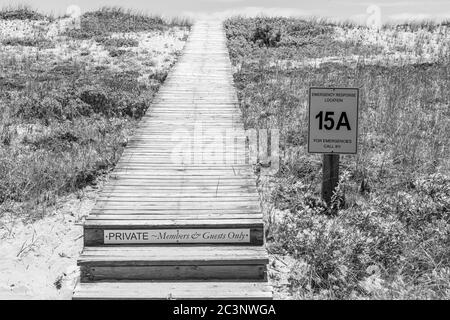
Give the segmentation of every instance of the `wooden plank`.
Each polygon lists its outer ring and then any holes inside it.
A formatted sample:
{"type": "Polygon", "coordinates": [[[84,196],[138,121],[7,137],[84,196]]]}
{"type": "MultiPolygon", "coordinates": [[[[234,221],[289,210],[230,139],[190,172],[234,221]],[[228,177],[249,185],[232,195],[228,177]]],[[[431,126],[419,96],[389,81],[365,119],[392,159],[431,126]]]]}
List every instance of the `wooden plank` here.
{"type": "Polygon", "coordinates": [[[252,196],[239,195],[231,197],[219,196],[212,194],[210,196],[195,194],[197,195],[193,195],[181,196],[172,194],[158,195],[151,195],[139,193],[119,193],[110,193],[106,195],[102,195],[97,199],[97,203],[104,202],[118,202],[122,203],[126,202],[141,203],[170,202],[199,202],[205,201],[207,202],[220,200],[218,201],[222,202],[252,202],[259,203],[259,200],[252,196]]]}
{"type": "Polygon", "coordinates": [[[175,186],[177,185],[167,186],[163,185],[159,187],[156,185],[151,185],[138,189],[140,191],[132,192],[137,189],[132,186],[122,185],[112,185],[102,189],[100,196],[112,194],[120,195],[118,194],[129,195],[141,195],[145,196],[152,195],[156,197],[161,196],[169,195],[177,197],[194,197],[201,196],[224,197],[237,197],[241,196],[243,197],[252,196],[259,197],[252,185],[247,188],[241,188],[238,186],[216,186],[212,185],[206,186],[185,185],[175,186]]]}
{"type": "Polygon", "coordinates": [[[168,281],[179,280],[183,281],[188,280],[213,280],[227,280],[262,281],[266,280],[266,266],[260,265],[196,265],[181,265],[177,266],[173,265],[139,266],[130,265],[122,266],[80,266],[80,273],[81,282],[116,281],[134,281],[138,280],[143,281],[152,281],[159,280],[168,281]]]}
{"type": "Polygon", "coordinates": [[[262,300],[272,300],[272,287],[264,282],[246,282],[242,281],[236,282],[215,282],[211,281],[199,282],[185,281],[187,282],[106,282],[84,283],[79,284],[74,293],[73,299],[121,299],[144,300],[167,299],[200,299],[204,300],[215,299],[226,299],[249,300],[255,299],[262,300]]]}
{"type": "Polygon", "coordinates": [[[179,204],[191,205],[193,203],[197,204],[201,207],[206,204],[204,202],[208,203],[207,207],[213,207],[212,200],[216,204],[233,204],[258,205],[260,200],[253,197],[230,197],[230,198],[210,196],[211,197],[200,196],[194,197],[181,197],[171,196],[161,197],[139,196],[134,196],[128,195],[124,197],[119,196],[110,194],[112,195],[100,197],[96,200],[98,204],[105,203],[110,203],[114,205],[128,205],[129,203],[136,204],[136,206],[153,206],[154,203],[165,203],[169,202],[179,204]]]}
{"type": "Polygon", "coordinates": [[[200,213],[202,212],[196,212],[196,214],[187,214],[183,212],[176,214],[163,213],[157,214],[132,214],[128,215],[122,214],[92,214],[87,217],[87,220],[145,220],[167,220],[178,219],[178,218],[186,220],[202,220],[211,219],[213,220],[218,219],[222,220],[231,219],[262,219],[262,213],[249,213],[227,214],[212,214],[208,212],[200,213]]]}
{"type": "Polygon", "coordinates": [[[111,176],[112,179],[124,181],[131,180],[137,180],[146,181],[148,180],[157,182],[158,179],[162,181],[181,182],[185,183],[194,182],[198,184],[201,182],[201,184],[209,182],[219,184],[217,183],[223,184],[227,183],[237,185],[247,184],[252,185],[256,182],[249,176],[245,176],[213,175],[209,176],[193,175],[190,176],[184,175],[163,176],[154,174],[138,175],[125,174],[121,175],[113,173],[111,176]]]}
{"type": "Polygon", "coordinates": [[[81,254],[77,265],[103,266],[150,265],[233,265],[239,264],[252,265],[265,265],[269,262],[267,252],[263,247],[247,246],[204,246],[206,245],[165,246],[158,246],[136,247],[130,246],[87,247],[86,247],[81,254]]]}
{"type": "MultiPolygon", "coordinates": [[[[246,214],[256,215],[261,215],[261,210],[246,210],[245,212],[239,209],[218,209],[220,210],[208,209],[204,210],[198,209],[194,210],[190,210],[156,209],[149,210],[145,210],[137,208],[118,209],[110,208],[106,209],[98,208],[94,208],[92,211],[92,216],[103,215],[121,215],[125,216],[138,215],[146,215],[150,216],[155,215],[175,215],[184,220],[186,216],[197,216],[212,215],[221,216],[237,214],[241,215],[246,214]]],[[[173,218],[167,218],[166,220],[171,219],[173,218]]],[[[208,219],[206,216],[204,219],[208,219]]],[[[228,217],[227,219],[232,219],[228,217]]],[[[243,216],[239,218],[243,218],[243,216]]]]}
{"type": "Polygon", "coordinates": [[[339,154],[323,154],[322,182],[321,195],[323,200],[330,206],[332,197],[339,182],[339,162],[340,157],[339,154]]]}
{"type": "MultiPolygon", "coordinates": [[[[221,190],[230,194],[234,192],[245,194],[246,192],[251,193],[256,193],[256,186],[252,184],[250,185],[222,185],[219,180],[219,184],[216,180],[215,183],[203,184],[191,184],[191,185],[184,183],[179,185],[172,183],[167,185],[163,184],[159,185],[156,183],[143,185],[140,190],[144,192],[147,190],[152,191],[169,192],[167,191],[174,192],[193,193],[197,194],[200,191],[204,192],[208,191],[212,192],[217,193],[217,190],[221,190]]],[[[125,183],[118,183],[113,184],[111,183],[103,187],[102,190],[106,192],[116,190],[137,190],[134,186],[133,181],[130,181],[129,184],[125,183]]]]}
{"type": "Polygon", "coordinates": [[[85,230],[91,228],[109,228],[113,227],[117,229],[136,228],[150,229],[155,228],[203,228],[207,227],[212,228],[257,228],[262,229],[263,225],[261,219],[251,219],[249,218],[245,219],[241,218],[233,219],[219,219],[215,220],[203,219],[198,219],[194,220],[184,219],[181,215],[180,218],[174,219],[166,219],[154,220],[149,224],[145,224],[145,221],[141,221],[135,220],[131,221],[113,220],[97,220],[91,219],[86,221],[85,226],[85,230]]]}
{"type": "Polygon", "coordinates": [[[238,202],[232,203],[203,202],[201,203],[183,203],[179,202],[175,203],[168,202],[160,203],[139,203],[101,202],[96,205],[94,209],[103,210],[122,210],[120,211],[132,210],[159,211],[165,211],[169,210],[175,213],[186,210],[192,211],[201,210],[219,211],[232,209],[233,210],[245,212],[250,211],[256,211],[260,210],[259,204],[242,204],[238,202]]]}
{"type": "Polygon", "coordinates": [[[254,174],[249,170],[242,170],[236,169],[234,170],[231,168],[227,170],[186,170],[182,170],[172,169],[174,170],[164,169],[159,170],[156,168],[152,168],[126,167],[120,166],[122,167],[117,168],[114,173],[117,175],[134,175],[142,177],[149,176],[173,176],[186,177],[201,176],[224,177],[230,177],[239,176],[245,177],[251,179],[254,174]]]}

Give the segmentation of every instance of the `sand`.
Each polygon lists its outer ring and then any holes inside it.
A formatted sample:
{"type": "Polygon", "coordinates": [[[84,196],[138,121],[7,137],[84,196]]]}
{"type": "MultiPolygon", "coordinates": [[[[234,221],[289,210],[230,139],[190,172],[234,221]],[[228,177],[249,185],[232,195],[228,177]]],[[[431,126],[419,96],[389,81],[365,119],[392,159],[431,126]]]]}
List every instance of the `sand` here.
{"type": "Polygon", "coordinates": [[[0,250],[1,254],[0,261],[0,299],[70,299],[80,271],[76,265],[76,261],[82,248],[82,223],[94,204],[97,196],[97,190],[90,187],[82,191],[79,196],[74,194],[60,199],[54,208],[50,208],[47,216],[32,223],[23,221],[19,218],[6,214],[0,218],[0,250]]]}

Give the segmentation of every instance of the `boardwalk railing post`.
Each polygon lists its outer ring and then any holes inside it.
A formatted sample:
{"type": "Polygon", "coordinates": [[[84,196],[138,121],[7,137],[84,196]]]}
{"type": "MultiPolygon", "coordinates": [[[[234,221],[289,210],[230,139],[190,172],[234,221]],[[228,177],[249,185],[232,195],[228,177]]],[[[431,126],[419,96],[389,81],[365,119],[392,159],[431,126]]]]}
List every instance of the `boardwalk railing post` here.
{"type": "Polygon", "coordinates": [[[339,154],[323,154],[323,167],[322,190],[322,198],[329,206],[331,203],[333,193],[338,185],[339,181],[339,154]]]}

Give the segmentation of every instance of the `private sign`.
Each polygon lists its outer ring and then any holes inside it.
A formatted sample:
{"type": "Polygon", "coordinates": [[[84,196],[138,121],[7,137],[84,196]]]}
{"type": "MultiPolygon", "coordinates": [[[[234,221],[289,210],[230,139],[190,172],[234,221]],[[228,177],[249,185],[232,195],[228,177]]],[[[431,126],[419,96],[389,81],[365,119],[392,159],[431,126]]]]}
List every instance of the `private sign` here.
{"type": "Polygon", "coordinates": [[[151,229],[147,230],[104,230],[104,244],[144,244],[167,243],[250,243],[250,229],[151,229]]]}
{"type": "Polygon", "coordinates": [[[324,88],[312,87],[309,91],[309,125],[308,148],[308,153],[341,154],[357,154],[358,122],[359,89],[355,88],[324,88]]]}

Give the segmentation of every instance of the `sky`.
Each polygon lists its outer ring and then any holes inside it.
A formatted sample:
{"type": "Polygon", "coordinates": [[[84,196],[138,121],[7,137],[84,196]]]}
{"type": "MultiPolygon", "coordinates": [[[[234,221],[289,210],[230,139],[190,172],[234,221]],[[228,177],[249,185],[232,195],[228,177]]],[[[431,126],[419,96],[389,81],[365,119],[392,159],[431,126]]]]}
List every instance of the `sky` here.
{"type": "Polygon", "coordinates": [[[104,6],[118,6],[136,9],[149,13],[161,14],[165,16],[180,16],[185,15],[197,18],[222,18],[237,14],[249,16],[264,15],[271,16],[275,15],[290,16],[315,16],[340,19],[345,20],[349,19],[366,24],[368,19],[377,19],[383,22],[394,21],[431,19],[435,20],[450,19],[450,0],[376,0],[372,1],[358,0],[238,0],[23,0],[19,1],[11,0],[0,0],[0,7],[19,4],[26,4],[43,12],[51,12],[57,15],[64,14],[71,5],[79,6],[81,13],[104,6]]]}

